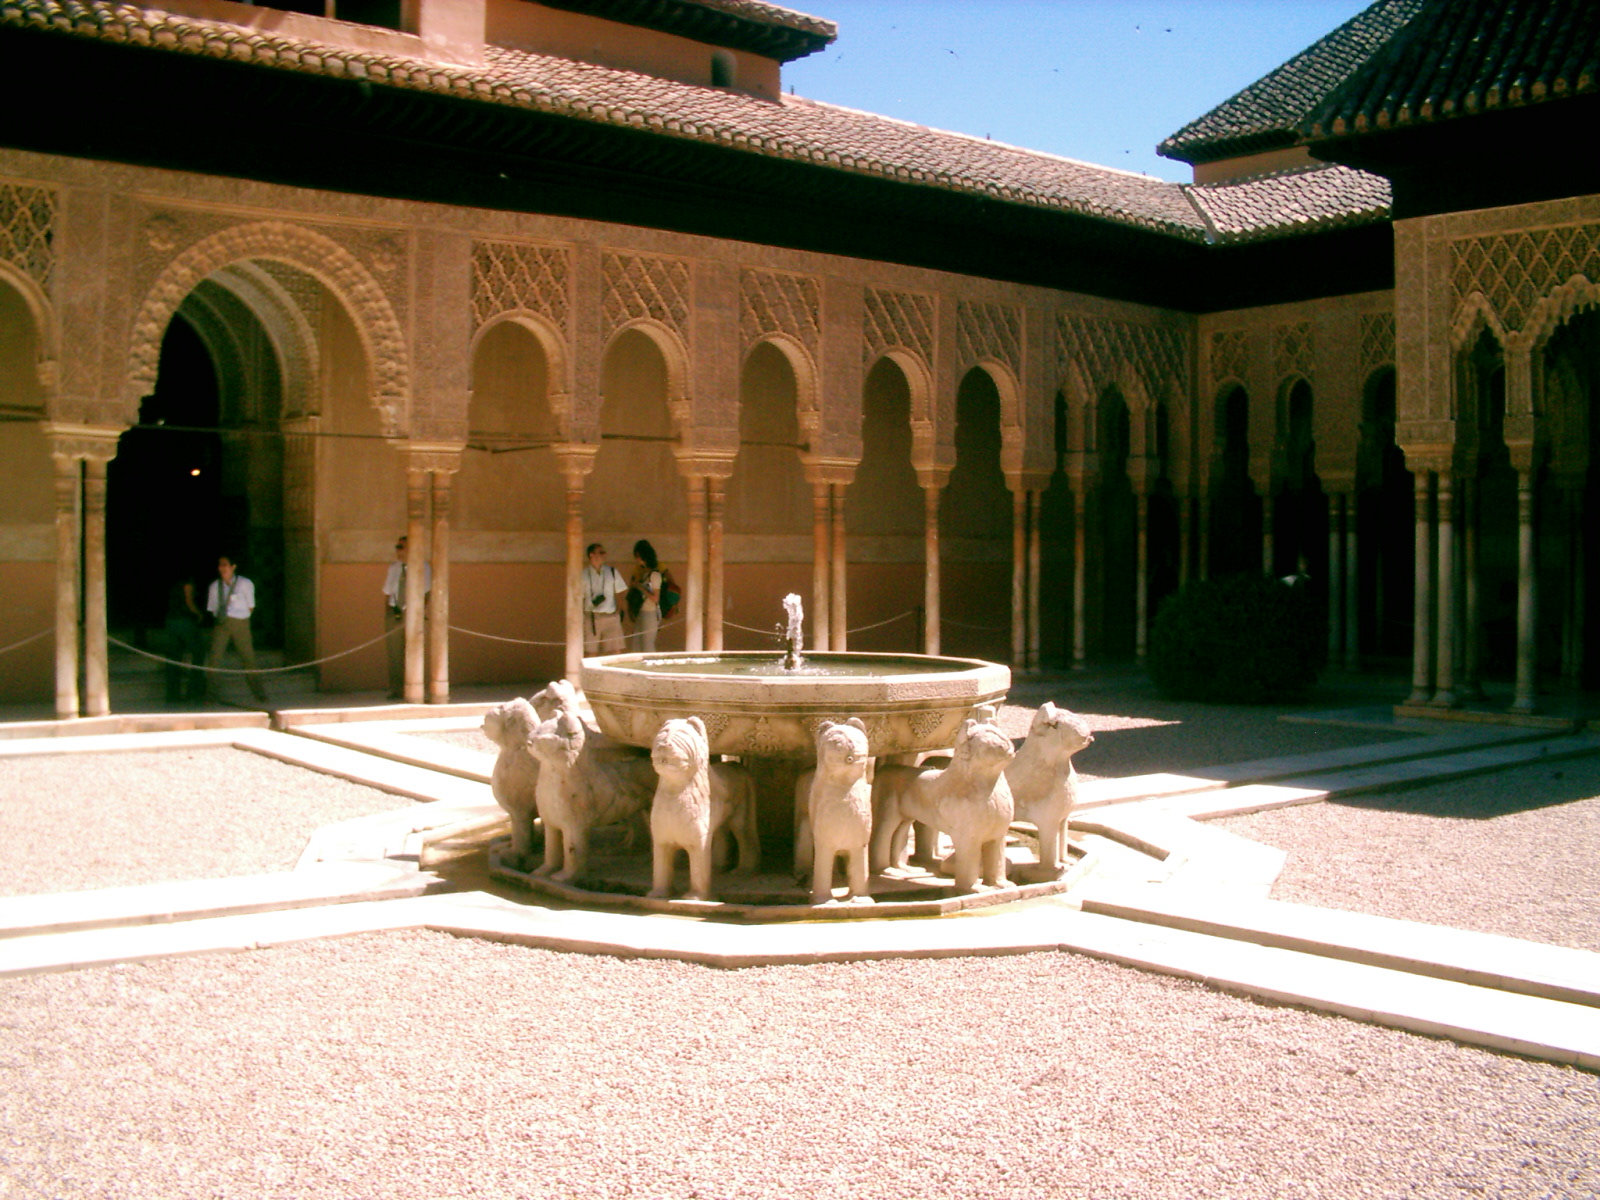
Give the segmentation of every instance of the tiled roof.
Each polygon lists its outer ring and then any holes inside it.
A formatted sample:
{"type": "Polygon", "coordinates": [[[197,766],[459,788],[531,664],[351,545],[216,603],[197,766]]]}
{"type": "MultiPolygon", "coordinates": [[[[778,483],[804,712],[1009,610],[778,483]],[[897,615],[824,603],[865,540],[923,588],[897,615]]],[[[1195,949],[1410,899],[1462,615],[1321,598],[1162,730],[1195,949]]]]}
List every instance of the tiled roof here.
{"type": "Polygon", "coordinates": [[[1439,120],[1595,92],[1600,69],[1600,6],[1589,0],[1426,0],[1420,14],[1371,56],[1364,65],[1302,120],[1302,134],[1316,139],[1439,120]]]}
{"type": "Polygon", "coordinates": [[[546,6],[589,14],[601,18],[665,31],[711,44],[746,50],[782,61],[791,61],[823,49],[837,37],[837,25],[832,21],[758,0],[540,0],[546,6]]]}
{"type": "Polygon", "coordinates": [[[1185,189],[1207,221],[1214,242],[1237,243],[1385,220],[1390,210],[1390,184],[1384,177],[1342,166],[1318,165],[1223,183],[1190,186],[1185,189]]]}
{"type": "Polygon", "coordinates": [[[790,96],[774,100],[554,57],[488,46],[484,67],[465,67],[336,47],[265,31],[98,0],[0,0],[0,28],[31,28],[274,69],[353,79],[726,147],[732,150],[1098,219],[1198,242],[1277,236],[1350,222],[1384,218],[1365,175],[1341,168],[1286,173],[1269,183],[1194,188],[790,96]],[[1290,220],[1283,221],[1267,210],[1274,199],[1289,206],[1290,220]]]}
{"type": "Polygon", "coordinates": [[[1294,145],[1300,140],[1300,126],[1307,116],[1415,16],[1426,0],[1379,0],[1278,68],[1162,141],[1156,149],[1164,156],[1193,163],[1214,161],[1294,145]]]}

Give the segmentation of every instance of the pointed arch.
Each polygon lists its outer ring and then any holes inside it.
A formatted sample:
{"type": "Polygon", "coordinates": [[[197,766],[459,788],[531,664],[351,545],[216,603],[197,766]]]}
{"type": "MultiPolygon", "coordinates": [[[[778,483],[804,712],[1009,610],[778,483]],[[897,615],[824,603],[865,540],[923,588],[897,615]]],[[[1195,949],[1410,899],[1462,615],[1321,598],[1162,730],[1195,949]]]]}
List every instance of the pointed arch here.
{"type": "Polygon", "coordinates": [[[395,312],[378,281],[349,251],[322,233],[282,221],[261,221],[229,227],[198,241],[171,260],[149,288],[134,314],[128,351],[125,402],[135,414],[140,400],[154,388],[162,337],[173,313],[199,282],[226,267],[257,258],[280,261],[317,278],[350,312],[367,361],[369,393],[387,436],[399,436],[409,416],[410,367],[406,341],[395,312]]]}
{"type": "MultiPolygon", "coordinates": [[[[570,436],[572,416],[571,359],[563,330],[543,314],[524,309],[516,309],[497,314],[481,324],[472,337],[468,352],[469,373],[476,370],[477,352],[482,340],[496,326],[506,323],[515,324],[531,335],[540,348],[545,360],[547,384],[546,400],[563,438],[570,436]]],[[[474,386],[469,376],[469,391],[474,386]]]]}
{"type": "Polygon", "coordinates": [[[653,318],[638,318],[618,324],[609,334],[600,356],[603,363],[620,338],[630,331],[637,331],[650,340],[660,352],[666,369],[667,405],[674,435],[683,439],[691,424],[691,400],[688,387],[690,372],[688,348],[674,329],[653,318]]]}
{"type": "Polygon", "coordinates": [[[1450,342],[1452,351],[1459,351],[1472,345],[1483,330],[1488,329],[1502,348],[1506,345],[1507,331],[1489,299],[1480,291],[1474,291],[1466,296],[1459,304],[1450,329],[1450,342]]]}
{"type": "Polygon", "coordinates": [[[795,378],[797,416],[802,436],[814,451],[821,424],[821,393],[819,373],[810,351],[795,337],[781,332],[770,332],[746,343],[740,366],[748,364],[750,357],[761,344],[770,344],[787,360],[795,378]]]}

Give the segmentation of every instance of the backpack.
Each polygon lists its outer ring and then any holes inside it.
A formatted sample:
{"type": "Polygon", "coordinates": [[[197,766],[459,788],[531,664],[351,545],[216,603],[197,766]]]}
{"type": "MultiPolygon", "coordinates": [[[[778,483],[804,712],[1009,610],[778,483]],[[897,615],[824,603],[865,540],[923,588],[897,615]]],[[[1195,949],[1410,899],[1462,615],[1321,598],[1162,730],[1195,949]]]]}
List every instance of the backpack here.
{"type": "Polygon", "coordinates": [[[677,584],[673,579],[669,570],[664,566],[660,568],[661,581],[658,599],[658,609],[662,620],[668,619],[679,604],[681,593],[677,584]]]}

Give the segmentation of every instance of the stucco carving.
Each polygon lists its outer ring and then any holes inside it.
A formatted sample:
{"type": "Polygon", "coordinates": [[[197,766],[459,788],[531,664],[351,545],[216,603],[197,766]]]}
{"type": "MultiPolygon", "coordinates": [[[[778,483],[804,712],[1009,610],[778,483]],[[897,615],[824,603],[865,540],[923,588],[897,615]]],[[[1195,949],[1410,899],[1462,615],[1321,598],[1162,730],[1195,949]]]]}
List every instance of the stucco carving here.
{"type": "Polygon", "coordinates": [[[673,331],[684,346],[689,346],[690,272],[688,264],[680,260],[649,256],[606,253],[602,260],[602,307],[604,319],[604,337],[609,338],[619,327],[634,321],[653,321],[673,331]]]}
{"type": "Polygon", "coordinates": [[[741,341],[746,349],[762,338],[775,334],[785,335],[802,345],[814,363],[818,356],[821,320],[820,287],[816,278],[780,272],[747,269],[741,272],[741,341]]]}
{"type": "Polygon", "coordinates": [[[1210,372],[1213,386],[1230,379],[1243,383],[1248,377],[1248,356],[1247,333],[1243,329],[1212,332],[1210,343],[1210,372]]]}
{"type": "Polygon", "coordinates": [[[1474,292],[1483,293],[1506,329],[1520,330],[1526,327],[1538,301],[1577,275],[1593,281],[1600,280],[1600,223],[1520,231],[1465,239],[1451,243],[1451,289],[1458,306],[1474,292]]]}
{"type": "Polygon", "coordinates": [[[48,189],[12,184],[0,184],[0,259],[11,263],[36,282],[41,290],[48,296],[55,262],[52,242],[58,206],[55,193],[48,189]]]}
{"type": "Polygon", "coordinates": [[[886,351],[897,349],[909,350],[919,357],[925,371],[934,362],[934,300],[927,294],[883,290],[869,287],[865,292],[863,332],[863,361],[870,364],[886,351]]]}
{"type": "Polygon", "coordinates": [[[1297,374],[1310,382],[1315,376],[1315,358],[1312,325],[1308,320],[1276,326],[1273,331],[1274,372],[1277,379],[1281,380],[1297,374]]]}
{"type": "Polygon", "coordinates": [[[1364,378],[1382,366],[1394,364],[1395,315],[1391,312],[1361,314],[1361,347],[1360,351],[1361,373],[1364,378]]]}
{"type": "Polygon", "coordinates": [[[472,302],[474,330],[503,314],[524,312],[541,315],[564,334],[569,334],[569,284],[571,273],[571,251],[565,247],[499,242],[475,241],[473,247],[473,291],[472,302]]]}
{"type": "Polygon", "coordinates": [[[198,240],[169,261],[148,290],[134,317],[129,349],[126,402],[133,407],[154,388],[161,341],[171,317],[187,294],[203,279],[219,269],[244,260],[269,259],[287,263],[318,278],[348,306],[362,340],[370,371],[373,403],[379,412],[386,434],[397,434],[408,408],[410,373],[406,340],[394,310],[378,281],[347,249],[321,233],[302,226],[276,221],[261,221],[231,226],[198,240]]]}
{"type": "Polygon", "coordinates": [[[1058,313],[1056,322],[1057,378],[1066,378],[1074,361],[1087,376],[1086,383],[1096,391],[1117,379],[1120,366],[1129,365],[1144,378],[1147,390],[1155,396],[1178,388],[1186,373],[1187,341],[1181,330],[1106,318],[1092,318],[1076,314],[1058,313]]]}
{"type": "Polygon", "coordinates": [[[963,369],[983,359],[991,359],[1005,364],[1016,378],[1021,379],[1022,314],[1018,306],[972,301],[957,301],[957,350],[959,363],[963,369]]]}

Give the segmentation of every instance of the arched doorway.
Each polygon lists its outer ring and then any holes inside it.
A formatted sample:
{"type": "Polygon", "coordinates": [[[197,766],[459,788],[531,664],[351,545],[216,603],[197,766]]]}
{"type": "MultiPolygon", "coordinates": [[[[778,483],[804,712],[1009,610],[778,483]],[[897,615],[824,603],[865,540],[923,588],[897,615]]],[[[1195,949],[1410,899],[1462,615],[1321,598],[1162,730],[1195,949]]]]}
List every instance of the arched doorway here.
{"type": "MultiPolygon", "coordinates": [[[[9,646],[53,628],[55,620],[55,556],[53,466],[43,427],[46,397],[38,372],[41,335],[35,313],[23,295],[0,273],[0,479],[0,526],[7,534],[0,556],[0,646],[9,646]]],[[[47,701],[52,694],[54,641],[47,635],[6,654],[0,674],[0,702],[47,701]]]]}
{"type": "Polygon", "coordinates": [[[1593,687],[1600,679],[1600,621],[1595,611],[1600,605],[1600,584],[1590,567],[1600,549],[1600,522],[1592,515],[1600,498],[1600,410],[1600,311],[1591,308],[1568,319],[1544,345],[1544,421],[1548,423],[1549,456],[1537,498],[1540,625],[1539,646],[1541,669],[1571,687],[1593,687]]]}
{"type": "Polygon", "coordinates": [[[1313,400],[1311,385],[1302,377],[1287,384],[1280,395],[1279,418],[1280,442],[1276,465],[1278,487],[1272,501],[1274,508],[1274,534],[1272,574],[1282,577],[1298,572],[1303,564],[1310,576],[1314,592],[1325,599],[1328,580],[1327,500],[1316,472],[1313,400]]]}
{"type": "Polygon", "coordinates": [[[772,628],[783,620],[782,597],[791,592],[807,598],[806,645],[815,645],[811,608],[812,491],[804,475],[800,457],[802,448],[798,412],[798,379],[786,353],[767,340],[752,348],[742,368],[740,386],[740,445],[734,469],[727,483],[724,514],[726,627],[723,644],[729,649],[771,649],[775,644],[772,635],[750,632],[772,628]]]}
{"type": "Polygon", "coordinates": [[[1068,402],[1065,392],[1058,392],[1054,398],[1052,427],[1053,447],[1050,482],[1041,499],[1040,510],[1041,534],[1041,662],[1064,665],[1069,662],[1072,654],[1074,501],[1069,478],[1064,468],[1069,445],[1068,402]]]}
{"type": "MultiPolygon", "coordinates": [[[[1390,659],[1409,658],[1413,646],[1414,543],[1413,477],[1395,440],[1396,404],[1395,371],[1386,367],[1369,378],[1363,390],[1363,414],[1357,460],[1357,516],[1359,644],[1367,655],[1390,659]]],[[[1500,409],[1503,416],[1503,388],[1500,409]]]]}
{"type": "Polygon", "coordinates": [[[1261,503],[1250,476],[1249,429],[1250,425],[1249,398],[1243,386],[1233,385],[1221,393],[1215,407],[1216,447],[1210,482],[1211,501],[1210,574],[1214,576],[1261,569],[1261,503]]]}
{"type": "MultiPolygon", "coordinates": [[[[864,454],[845,496],[845,522],[849,537],[848,586],[848,623],[856,628],[890,620],[922,606],[924,573],[922,549],[925,505],[912,460],[911,387],[903,369],[889,357],[882,357],[870,368],[863,385],[862,444],[864,454]]],[[[920,645],[918,621],[907,617],[848,637],[852,650],[915,651],[920,645]]],[[[968,621],[966,603],[945,588],[942,601],[946,616],[968,621]]]]}
{"type": "Polygon", "coordinates": [[[984,368],[974,367],[962,378],[956,396],[955,463],[940,500],[941,600],[945,618],[941,644],[944,651],[958,656],[1010,661],[1012,655],[1011,598],[1013,498],[1001,466],[1001,403],[994,379],[984,368]]]}
{"type": "MultiPolygon", "coordinates": [[[[451,622],[460,628],[486,634],[551,644],[530,647],[459,634],[451,638],[451,682],[467,683],[554,679],[565,670],[565,543],[565,482],[551,450],[560,433],[549,403],[550,362],[538,335],[518,321],[510,318],[489,326],[480,336],[473,353],[467,444],[454,488],[451,540],[451,622]]],[[[626,575],[626,560],[616,562],[626,575]]]]}
{"type": "Polygon", "coordinates": [[[1099,600],[1098,651],[1102,658],[1125,658],[1134,655],[1137,642],[1138,530],[1137,502],[1127,470],[1131,446],[1131,417],[1123,393],[1113,385],[1101,393],[1096,409],[1096,452],[1098,464],[1096,551],[1090,556],[1098,571],[1098,586],[1093,589],[1099,600]]]}

